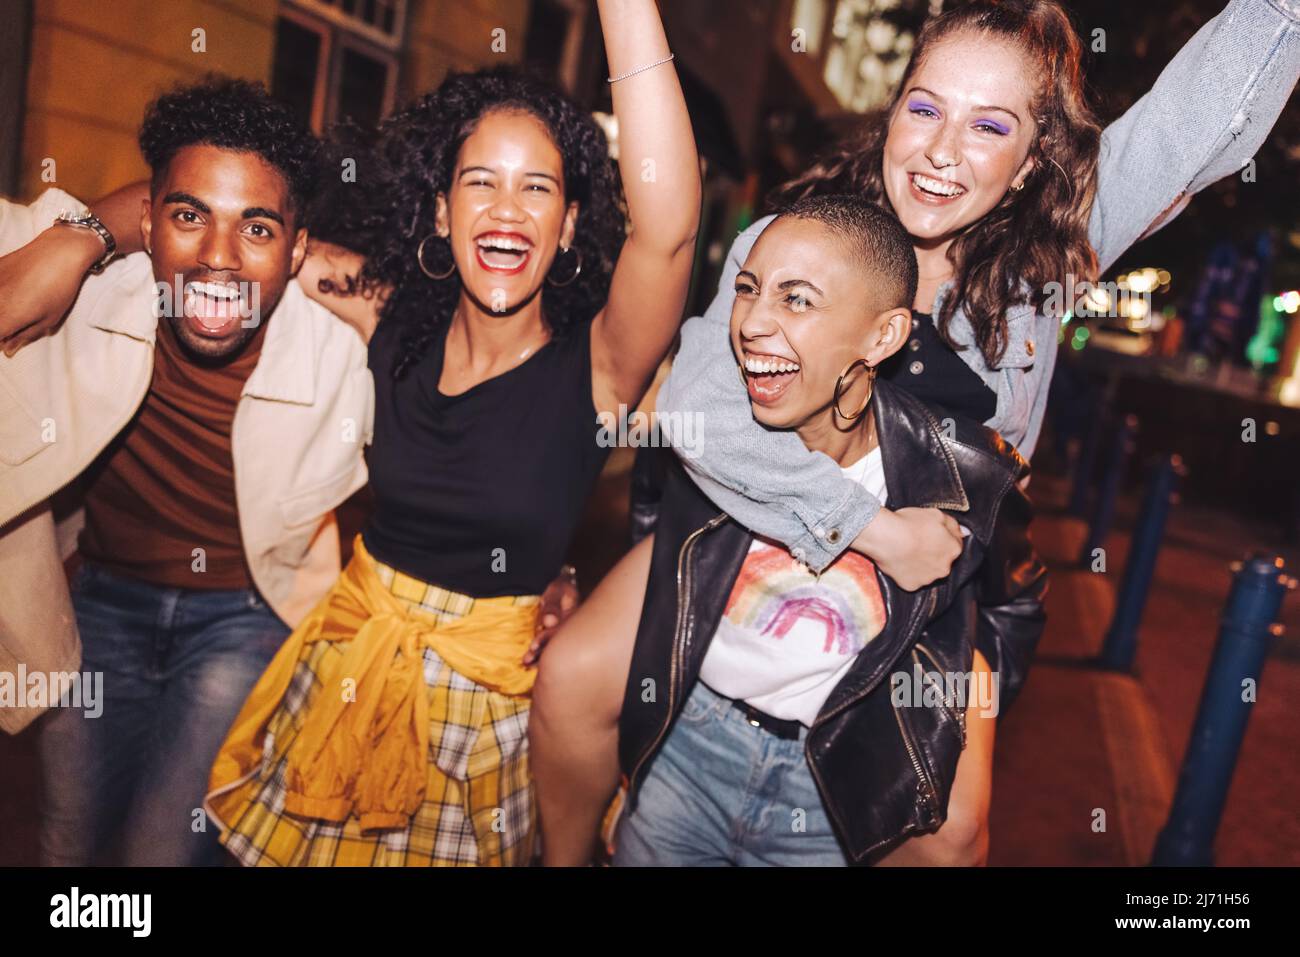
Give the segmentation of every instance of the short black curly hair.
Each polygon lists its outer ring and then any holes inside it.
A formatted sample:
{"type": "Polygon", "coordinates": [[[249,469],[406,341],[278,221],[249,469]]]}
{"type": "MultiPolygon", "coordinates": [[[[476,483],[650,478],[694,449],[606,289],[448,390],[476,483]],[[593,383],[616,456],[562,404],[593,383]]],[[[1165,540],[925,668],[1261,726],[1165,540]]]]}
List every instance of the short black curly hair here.
{"type": "Polygon", "coordinates": [[[625,239],[625,211],[617,168],[610,158],[606,137],[593,118],[548,83],[505,66],[469,73],[451,73],[437,89],[383,122],[370,152],[371,171],[357,179],[360,193],[344,212],[353,247],[368,257],[360,279],[364,289],[390,288],[380,319],[402,325],[401,340],[392,371],[399,378],[418,361],[449,322],[460,297],[461,283],[456,272],[442,280],[432,280],[419,269],[416,256],[420,241],[435,231],[436,195],[449,192],[460,148],[484,115],[497,110],[519,110],[537,118],[547,129],[562,157],[565,200],[579,203],[573,247],[581,254],[581,270],[576,280],[561,287],[546,284],[541,292],[544,318],[555,339],[585,327],[607,301],[612,271],[625,239]]]}
{"type": "Polygon", "coordinates": [[[262,84],[210,73],[200,83],[179,87],[158,97],[148,106],[139,133],[140,148],[152,171],[152,184],[155,188],[175,154],[184,147],[198,145],[255,153],[285,177],[294,211],[307,210],[319,180],[320,142],[294,114],[288,106],[273,98],[262,84]]]}

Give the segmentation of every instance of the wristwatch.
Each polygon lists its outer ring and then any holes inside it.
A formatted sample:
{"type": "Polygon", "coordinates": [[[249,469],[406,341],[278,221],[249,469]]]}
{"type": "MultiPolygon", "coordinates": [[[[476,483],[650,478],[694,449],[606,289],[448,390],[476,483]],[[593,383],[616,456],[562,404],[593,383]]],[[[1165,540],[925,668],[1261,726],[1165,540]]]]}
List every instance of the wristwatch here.
{"type": "Polygon", "coordinates": [[[93,274],[99,274],[114,257],[116,250],[116,241],[112,234],[96,216],[88,211],[84,213],[64,211],[55,218],[54,225],[61,225],[89,229],[97,234],[106,247],[102,256],[90,267],[89,272],[93,274]]]}

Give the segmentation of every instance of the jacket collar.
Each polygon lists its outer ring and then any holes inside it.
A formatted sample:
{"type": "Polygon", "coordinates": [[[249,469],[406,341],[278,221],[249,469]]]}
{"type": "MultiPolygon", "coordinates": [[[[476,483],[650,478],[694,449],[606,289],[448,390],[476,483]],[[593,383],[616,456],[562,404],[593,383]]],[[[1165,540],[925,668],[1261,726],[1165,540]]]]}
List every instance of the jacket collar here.
{"type": "MultiPolygon", "coordinates": [[[[262,320],[270,323],[257,364],[247,380],[241,394],[260,399],[306,405],[314,404],[316,388],[316,342],[318,318],[314,310],[326,311],[308,299],[296,281],[291,279],[273,313],[262,320]]],[[[158,319],[153,308],[159,294],[147,254],[137,253],[129,257],[105,294],[112,297],[108,309],[98,310],[89,323],[97,328],[155,344],[158,319]]]]}
{"type": "Polygon", "coordinates": [[[318,317],[313,312],[326,310],[308,299],[296,280],[291,278],[280,301],[271,316],[264,320],[270,323],[258,363],[246,382],[242,394],[257,398],[312,406],[315,400],[317,363],[315,358],[318,317]]]}
{"type": "Polygon", "coordinates": [[[969,512],[970,505],[953,455],[936,420],[927,407],[904,390],[886,380],[876,379],[872,406],[888,493],[888,507],[893,510],[905,507],[934,507],[952,511],[969,512]]]}
{"type": "MultiPolygon", "coordinates": [[[[887,506],[894,510],[905,507],[936,507],[951,511],[969,512],[970,505],[954,456],[929,408],[901,388],[878,378],[870,405],[876,418],[877,436],[887,488],[887,506]]],[[[913,591],[904,590],[876,568],[886,615],[885,631],[870,642],[853,667],[835,687],[819,713],[826,716],[858,698],[868,688],[874,686],[904,646],[924,623],[922,616],[932,613],[937,597],[936,584],[913,591]]]]}

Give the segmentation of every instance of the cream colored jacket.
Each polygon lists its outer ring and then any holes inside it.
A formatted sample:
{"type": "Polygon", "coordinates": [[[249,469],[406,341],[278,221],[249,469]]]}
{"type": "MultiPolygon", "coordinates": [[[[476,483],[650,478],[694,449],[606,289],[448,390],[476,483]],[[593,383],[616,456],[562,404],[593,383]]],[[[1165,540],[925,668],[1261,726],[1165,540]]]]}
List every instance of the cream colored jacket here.
{"type": "MultiPolygon", "coordinates": [[[[79,475],[132,418],[151,384],[156,326],[154,277],[148,256],[135,253],[87,280],[69,316],[57,332],[0,361],[0,673],[74,671],[80,668],[80,648],[49,498],[79,475]]],[[[280,618],[294,627],[318,601],[340,574],[340,542],[333,510],[368,480],[362,452],[372,433],[373,391],[365,344],[357,332],[308,297],[291,281],[269,321],[259,361],[242,390],[232,425],[234,480],[242,537],[253,582],[280,618]]],[[[0,256],[25,244],[50,225],[59,211],[85,208],[70,195],[52,188],[27,207],[0,200],[0,256]]],[[[0,729],[16,734],[43,709],[0,707],[0,729]]]]}

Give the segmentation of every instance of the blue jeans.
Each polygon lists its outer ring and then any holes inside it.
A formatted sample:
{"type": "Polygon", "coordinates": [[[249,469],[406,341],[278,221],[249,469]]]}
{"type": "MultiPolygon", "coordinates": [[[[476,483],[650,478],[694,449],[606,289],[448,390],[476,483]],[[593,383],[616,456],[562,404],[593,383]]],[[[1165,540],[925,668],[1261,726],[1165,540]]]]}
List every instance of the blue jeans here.
{"type": "Polygon", "coordinates": [[[56,708],[40,720],[39,741],[43,788],[41,832],[42,863],[61,866],[109,863],[174,866],[220,863],[222,856],[217,831],[201,810],[211,766],[229,728],[256,681],[288,635],[289,630],[254,590],[207,591],[161,587],[119,576],[87,564],[78,574],[71,593],[84,649],[82,671],[103,673],[102,714],[88,718],[83,710],[56,708]]]}
{"type": "Polygon", "coordinates": [[[847,861],[831,828],[804,754],[805,727],[798,740],[784,739],[753,725],[728,700],[698,681],[668,737],[654,758],[642,783],[635,812],[623,816],[616,831],[614,866],[844,866],[847,861]]]}

